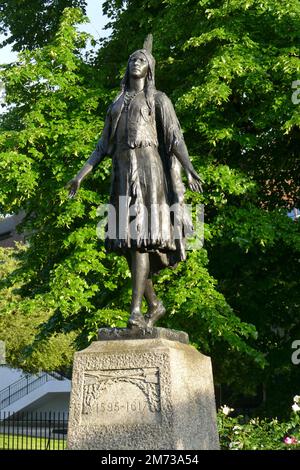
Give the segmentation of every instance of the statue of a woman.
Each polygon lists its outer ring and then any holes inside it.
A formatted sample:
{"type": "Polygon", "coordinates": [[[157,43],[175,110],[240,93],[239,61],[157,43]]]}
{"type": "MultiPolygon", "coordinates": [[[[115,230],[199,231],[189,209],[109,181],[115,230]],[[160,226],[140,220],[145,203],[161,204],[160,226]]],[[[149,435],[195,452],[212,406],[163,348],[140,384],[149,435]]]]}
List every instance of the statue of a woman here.
{"type": "Polygon", "coordinates": [[[165,94],[156,90],[154,81],[155,61],[151,53],[153,36],[149,35],[144,44],[144,48],[136,51],[130,56],[122,85],[121,93],[109,107],[102,135],[95,150],[75,178],[68,183],[70,189],[69,196],[74,197],[80,186],[81,181],[108,155],[112,157],[113,166],[110,203],[114,209],[116,229],[113,235],[108,230],[105,241],[106,250],[116,252],[125,256],[130,267],[132,278],[132,294],[131,313],[127,327],[151,328],[157,320],[165,314],[165,307],[155,294],[151,278],[152,274],[167,266],[173,266],[185,258],[185,237],[192,229],[191,221],[183,201],[184,189],[181,177],[181,167],[186,171],[189,187],[194,191],[202,191],[201,180],[190,161],[180,126],[171,102],[165,94]],[[148,312],[144,317],[140,309],[144,295],[148,305],[148,312]]]}

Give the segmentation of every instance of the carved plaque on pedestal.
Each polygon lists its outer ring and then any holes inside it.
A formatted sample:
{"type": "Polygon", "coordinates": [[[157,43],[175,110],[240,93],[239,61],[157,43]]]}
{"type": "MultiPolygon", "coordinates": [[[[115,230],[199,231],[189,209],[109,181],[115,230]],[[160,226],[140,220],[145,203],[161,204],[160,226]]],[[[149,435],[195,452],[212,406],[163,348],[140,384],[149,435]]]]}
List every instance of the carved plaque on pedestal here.
{"type": "Polygon", "coordinates": [[[86,371],[84,374],[83,399],[81,419],[81,423],[93,423],[103,425],[123,424],[125,422],[129,424],[134,424],[159,423],[161,419],[160,388],[159,379],[159,368],[154,368],[129,369],[93,371],[86,371]]]}

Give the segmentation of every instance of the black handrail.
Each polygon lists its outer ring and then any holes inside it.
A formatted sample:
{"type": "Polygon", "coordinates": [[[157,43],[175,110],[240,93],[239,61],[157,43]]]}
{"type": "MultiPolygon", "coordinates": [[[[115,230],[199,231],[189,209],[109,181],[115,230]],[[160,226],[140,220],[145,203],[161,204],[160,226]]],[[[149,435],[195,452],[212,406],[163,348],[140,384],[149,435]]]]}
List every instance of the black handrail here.
{"type": "Polygon", "coordinates": [[[7,387],[0,391],[0,410],[8,406],[23,397],[27,395],[37,388],[38,388],[48,381],[53,380],[53,378],[60,380],[64,380],[64,378],[59,374],[55,372],[48,373],[44,372],[40,372],[33,376],[29,376],[23,377],[7,387]]]}

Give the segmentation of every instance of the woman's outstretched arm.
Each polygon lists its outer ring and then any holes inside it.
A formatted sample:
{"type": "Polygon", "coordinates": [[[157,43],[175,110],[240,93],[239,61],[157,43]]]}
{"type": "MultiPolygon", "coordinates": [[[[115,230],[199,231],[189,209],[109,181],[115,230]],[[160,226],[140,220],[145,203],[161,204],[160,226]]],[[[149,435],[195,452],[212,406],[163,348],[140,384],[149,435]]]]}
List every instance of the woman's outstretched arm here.
{"type": "Polygon", "coordinates": [[[80,170],[75,177],[68,182],[66,186],[69,190],[69,197],[72,198],[76,195],[80,187],[80,185],[83,180],[103,159],[107,155],[111,123],[110,110],[109,108],[106,118],[105,123],[101,137],[97,144],[96,148],[92,153],[84,165],[80,170]]]}
{"type": "Polygon", "coordinates": [[[202,185],[203,182],[201,178],[197,173],[192,164],[189,157],[187,148],[185,143],[183,139],[175,143],[172,148],[172,151],[177,158],[181,164],[187,175],[189,188],[193,191],[198,192],[203,192],[202,185]]]}

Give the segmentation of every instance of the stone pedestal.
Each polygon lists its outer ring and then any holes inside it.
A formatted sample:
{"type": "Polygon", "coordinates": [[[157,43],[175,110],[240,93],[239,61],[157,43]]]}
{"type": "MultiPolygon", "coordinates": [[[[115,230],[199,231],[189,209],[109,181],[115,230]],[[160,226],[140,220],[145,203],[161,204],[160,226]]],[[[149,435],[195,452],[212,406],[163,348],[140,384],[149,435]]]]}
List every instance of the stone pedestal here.
{"type": "Polygon", "coordinates": [[[119,330],[100,330],[99,335],[100,340],[93,343],[86,349],[75,354],[72,384],[68,437],[68,449],[129,450],[135,449],[152,450],[172,450],[179,449],[190,450],[219,449],[217,429],[213,381],[210,358],[201,354],[194,348],[186,344],[187,334],[155,328],[151,335],[141,335],[132,340],[132,333],[119,330]]]}

